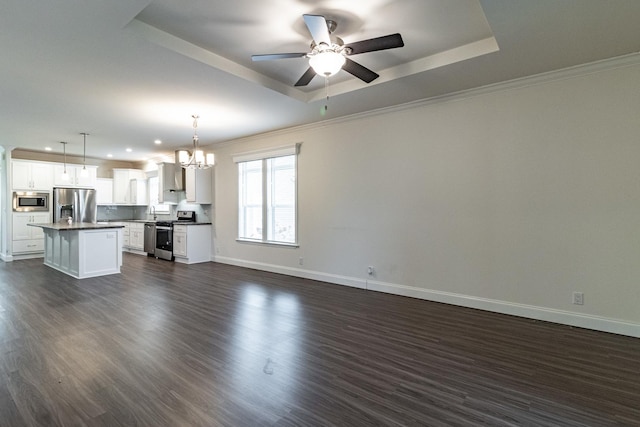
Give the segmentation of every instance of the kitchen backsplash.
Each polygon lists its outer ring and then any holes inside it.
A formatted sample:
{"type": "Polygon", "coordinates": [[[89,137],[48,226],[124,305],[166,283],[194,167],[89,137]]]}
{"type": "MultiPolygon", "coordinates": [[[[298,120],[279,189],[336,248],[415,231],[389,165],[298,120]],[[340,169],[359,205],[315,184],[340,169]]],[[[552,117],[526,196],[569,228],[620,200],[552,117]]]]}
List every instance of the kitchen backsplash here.
{"type": "MultiPolygon", "coordinates": [[[[149,207],[145,206],[97,206],[97,215],[98,221],[131,220],[153,220],[153,214],[149,212],[149,207]]],[[[177,210],[196,211],[196,220],[199,222],[212,222],[211,205],[190,204],[182,201],[177,205],[170,205],[170,214],[157,214],[157,220],[171,220],[176,219],[177,214],[177,210]]]]}

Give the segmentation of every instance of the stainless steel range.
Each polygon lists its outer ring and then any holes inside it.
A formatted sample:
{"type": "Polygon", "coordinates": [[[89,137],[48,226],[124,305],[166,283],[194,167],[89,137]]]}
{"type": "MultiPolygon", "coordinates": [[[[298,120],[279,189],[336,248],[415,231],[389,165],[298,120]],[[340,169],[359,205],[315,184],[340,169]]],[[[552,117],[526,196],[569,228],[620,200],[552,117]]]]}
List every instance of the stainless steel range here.
{"type": "Polygon", "coordinates": [[[155,224],[156,233],[155,250],[154,255],[156,258],[174,261],[173,250],[173,225],[177,223],[187,223],[196,221],[196,215],[195,211],[177,211],[177,220],[165,221],[157,221],[155,224]]]}

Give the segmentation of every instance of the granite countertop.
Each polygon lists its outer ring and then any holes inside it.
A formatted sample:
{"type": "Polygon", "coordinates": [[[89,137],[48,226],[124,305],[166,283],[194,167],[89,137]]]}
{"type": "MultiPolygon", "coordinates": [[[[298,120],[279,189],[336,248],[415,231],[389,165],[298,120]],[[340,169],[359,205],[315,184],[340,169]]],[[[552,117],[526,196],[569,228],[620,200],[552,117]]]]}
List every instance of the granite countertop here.
{"type": "Polygon", "coordinates": [[[67,230],[82,230],[101,229],[122,228],[125,226],[111,223],[73,223],[70,225],[64,221],[59,223],[31,223],[27,226],[39,227],[45,229],[50,229],[62,231],[67,230]]]}
{"type": "Polygon", "coordinates": [[[155,223],[162,220],[154,220],[134,219],[116,219],[100,220],[99,218],[98,223],[115,223],[126,222],[147,223],[155,223]]]}

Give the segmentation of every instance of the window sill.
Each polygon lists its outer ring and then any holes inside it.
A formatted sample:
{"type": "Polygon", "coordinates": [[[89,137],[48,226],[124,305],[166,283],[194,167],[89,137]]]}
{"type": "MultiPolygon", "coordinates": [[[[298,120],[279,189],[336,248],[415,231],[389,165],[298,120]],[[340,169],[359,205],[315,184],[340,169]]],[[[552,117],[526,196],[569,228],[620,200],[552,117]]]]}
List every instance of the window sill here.
{"type": "Polygon", "coordinates": [[[235,241],[239,243],[254,244],[262,246],[287,247],[292,248],[297,248],[300,246],[296,243],[277,242],[257,240],[249,239],[245,239],[237,238],[235,241]]]}

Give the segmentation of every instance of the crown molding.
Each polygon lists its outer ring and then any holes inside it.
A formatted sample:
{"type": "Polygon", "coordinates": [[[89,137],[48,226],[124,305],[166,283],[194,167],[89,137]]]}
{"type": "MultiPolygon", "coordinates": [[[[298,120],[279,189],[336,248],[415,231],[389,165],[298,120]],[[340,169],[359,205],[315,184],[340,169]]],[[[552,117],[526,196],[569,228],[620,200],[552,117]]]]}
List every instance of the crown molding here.
{"type": "Polygon", "coordinates": [[[396,105],[345,116],[323,120],[318,122],[261,133],[213,144],[212,148],[221,148],[240,143],[253,141],[269,136],[280,136],[302,131],[319,129],[364,118],[379,116],[410,109],[419,108],[429,105],[466,99],[482,96],[489,94],[545,84],[552,82],[570,79],[617,69],[640,65],[640,52],[613,58],[575,66],[479,87],[396,105]]]}

